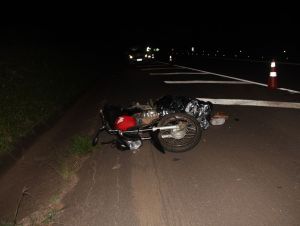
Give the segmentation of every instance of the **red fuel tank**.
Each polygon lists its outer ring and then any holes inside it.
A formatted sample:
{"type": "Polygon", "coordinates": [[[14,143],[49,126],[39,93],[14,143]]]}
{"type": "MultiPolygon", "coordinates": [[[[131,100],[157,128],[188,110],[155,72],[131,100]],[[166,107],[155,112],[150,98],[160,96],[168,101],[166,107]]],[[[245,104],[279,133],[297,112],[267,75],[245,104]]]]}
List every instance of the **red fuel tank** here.
{"type": "Polygon", "coordinates": [[[114,125],[116,129],[123,131],[125,131],[132,127],[135,127],[137,125],[136,120],[134,117],[126,115],[122,115],[124,116],[119,116],[116,120],[114,125]]]}

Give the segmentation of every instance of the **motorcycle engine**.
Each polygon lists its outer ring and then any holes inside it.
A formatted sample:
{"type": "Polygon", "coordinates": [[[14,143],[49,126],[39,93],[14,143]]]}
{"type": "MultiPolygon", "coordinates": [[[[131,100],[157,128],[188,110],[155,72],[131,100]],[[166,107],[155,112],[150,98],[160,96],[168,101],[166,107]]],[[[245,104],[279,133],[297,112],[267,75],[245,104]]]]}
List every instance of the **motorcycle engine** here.
{"type": "Polygon", "coordinates": [[[142,111],[139,115],[136,116],[137,120],[139,123],[140,124],[144,125],[148,125],[152,123],[155,120],[159,118],[159,114],[156,110],[152,109],[150,109],[142,111]]]}

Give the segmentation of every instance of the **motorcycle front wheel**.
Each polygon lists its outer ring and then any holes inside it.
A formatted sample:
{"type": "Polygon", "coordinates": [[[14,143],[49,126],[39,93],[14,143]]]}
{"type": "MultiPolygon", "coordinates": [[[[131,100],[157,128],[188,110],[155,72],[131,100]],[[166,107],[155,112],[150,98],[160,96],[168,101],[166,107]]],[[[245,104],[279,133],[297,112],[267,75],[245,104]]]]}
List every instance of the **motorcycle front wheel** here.
{"type": "Polygon", "coordinates": [[[157,133],[157,138],[161,147],[163,151],[176,152],[184,152],[190,150],[196,146],[200,141],[202,133],[202,129],[198,121],[192,116],[188,114],[184,113],[173,113],[164,116],[157,125],[160,126],[166,126],[179,125],[179,129],[167,130],[162,130],[157,133]]]}

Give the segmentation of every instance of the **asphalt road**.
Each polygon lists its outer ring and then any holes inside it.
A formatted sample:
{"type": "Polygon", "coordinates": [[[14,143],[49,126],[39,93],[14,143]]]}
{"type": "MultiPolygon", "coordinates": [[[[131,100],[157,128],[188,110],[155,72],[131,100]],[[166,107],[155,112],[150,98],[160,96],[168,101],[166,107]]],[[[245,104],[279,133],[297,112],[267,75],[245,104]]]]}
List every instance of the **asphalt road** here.
{"type": "MultiPolygon", "coordinates": [[[[183,65],[188,66],[195,68],[199,68],[203,70],[208,70],[213,72],[218,73],[229,75],[262,83],[267,83],[270,71],[271,61],[256,61],[244,59],[231,59],[209,58],[204,58],[196,56],[192,56],[188,57],[178,56],[176,59],[176,63],[183,65]]],[[[285,62],[275,61],[276,65],[276,69],[278,82],[278,86],[281,87],[292,89],[300,91],[300,63],[285,62]]]]}
{"type": "MultiPolygon", "coordinates": [[[[57,217],[55,225],[109,225],[131,226],[136,225],[184,225],[223,226],[258,225],[283,226],[300,225],[300,116],[300,109],[292,105],[288,108],[259,106],[221,105],[215,104],[213,112],[224,111],[229,117],[223,126],[210,126],[203,134],[201,141],[193,150],[183,153],[161,153],[147,140],[138,152],[127,151],[122,152],[108,145],[98,145],[86,161],[78,173],[78,179],[74,188],[66,194],[63,200],[64,207],[57,217]]],[[[102,72],[99,68],[99,74],[106,78],[100,80],[93,90],[88,93],[48,132],[41,137],[44,141],[37,141],[34,148],[41,150],[40,143],[56,143],[56,139],[61,139],[79,131],[91,134],[96,130],[97,110],[105,101],[117,104],[128,105],[135,101],[144,103],[151,98],[155,99],[167,94],[192,96],[197,98],[236,99],[258,100],[294,103],[300,103],[300,95],[278,90],[270,90],[265,87],[249,83],[224,84],[220,81],[236,81],[212,74],[187,74],[194,71],[154,62],[146,65],[133,65],[115,70],[102,72]],[[183,81],[209,81],[209,83],[185,84],[166,84],[165,81],[183,81]]],[[[215,68],[217,64],[201,68],[201,64],[194,63],[189,65],[201,70],[219,73],[215,68]]],[[[13,175],[0,178],[4,185],[13,175]]],[[[2,208],[9,200],[1,197],[2,208]]],[[[103,140],[108,140],[110,136],[104,135],[103,140]]],[[[232,71],[245,69],[233,67],[232,71]]],[[[18,171],[25,171],[24,164],[18,171]]],[[[37,193],[44,191],[37,188],[37,193]]]]}
{"type": "MultiPolygon", "coordinates": [[[[108,146],[98,146],[97,150],[80,171],[78,186],[65,198],[66,208],[58,221],[66,225],[214,225],[300,225],[300,151],[299,128],[300,122],[299,109],[291,109],[245,106],[231,106],[215,105],[214,111],[222,111],[230,116],[223,126],[212,126],[205,131],[199,145],[191,151],[179,154],[169,153],[163,154],[147,141],[138,152],[120,152],[108,146]]],[[[118,83],[115,90],[111,90],[111,96],[106,96],[107,100],[125,104],[134,101],[144,102],[149,98],[155,98],[165,94],[186,95],[197,97],[253,99],[292,102],[300,101],[300,95],[281,91],[272,91],[260,86],[247,84],[164,84],[164,80],[193,79],[199,80],[199,75],[150,75],[150,73],[191,72],[183,69],[161,64],[156,65],[133,66],[115,78],[118,83]]],[[[200,75],[202,80],[225,80],[213,75],[200,75]]]]}

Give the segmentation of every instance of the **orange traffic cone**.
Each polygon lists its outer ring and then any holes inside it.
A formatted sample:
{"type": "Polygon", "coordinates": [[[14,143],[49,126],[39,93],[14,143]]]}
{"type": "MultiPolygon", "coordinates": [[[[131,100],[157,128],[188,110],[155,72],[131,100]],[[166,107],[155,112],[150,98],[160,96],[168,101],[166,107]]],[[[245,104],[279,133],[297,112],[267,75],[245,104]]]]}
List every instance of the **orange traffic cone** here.
{"type": "Polygon", "coordinates": [[[268,88],[273,89],[277,89],[278,85],[277,79],[276,64],[274,60],[272,60],[271,65],[271,70],[268,81],[268,88]]]}

